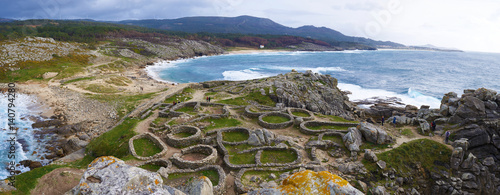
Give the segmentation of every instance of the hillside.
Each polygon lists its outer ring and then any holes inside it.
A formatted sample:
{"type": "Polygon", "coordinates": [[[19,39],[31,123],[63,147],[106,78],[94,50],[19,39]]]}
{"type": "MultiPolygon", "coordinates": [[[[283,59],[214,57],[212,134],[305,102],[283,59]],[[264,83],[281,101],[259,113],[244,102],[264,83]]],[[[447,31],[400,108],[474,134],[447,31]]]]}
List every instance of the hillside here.
{"type": "Polygon", "coordinates": [[[128,20],[116,22],[116,23],[140,26],[144,27],[194,33],[204,32],[215,33],[230,33],[255,34],[291,35],[321,40],[335,46],[344,46],[350,43],[354,43],[376,47],[405,47],[404,45],[392,42],[377,41],[360,37],[347,36],[339,32],[329,28],[324,27],[304,26],[297,28],[288,27],[277,23],[269,19],[249,16],[241,16],[237,17],[187,17],[176,19],[150,20],[128,20]]]}

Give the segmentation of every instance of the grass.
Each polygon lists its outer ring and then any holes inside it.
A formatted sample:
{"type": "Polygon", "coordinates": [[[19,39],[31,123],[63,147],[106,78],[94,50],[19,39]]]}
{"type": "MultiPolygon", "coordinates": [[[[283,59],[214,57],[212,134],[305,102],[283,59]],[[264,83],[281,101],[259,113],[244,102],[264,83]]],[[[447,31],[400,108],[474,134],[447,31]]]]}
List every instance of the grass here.
{"type": "Polygon", "coordinates": [[[290,163],[296,160],[297,159],[297,155],[293,152],[291,152],[288,150],[263,150],[262,153],[261,159],[260,159],[262,163],[290,163]]]}
{"type": "Polygon", "coordinates": [[[120,91],[113,87],[100,84],[88,84],[84,89],[88,91],[90,91],[96,93],[115,93],[120,92],[120,91]]]}
{"type": "Polygon", "coordinates": [[[295,116],[302,117],[309,117],[311,116],[307,113],[303,112],[293,112],[291,113],[295,116]]]}
{"type": "Polygon", "coordinates": [[[341,137],[337,135],[325,135],[321,138],[324,140],[329,140],[343,145],[343,141],[342,137],[341,137]]]}
{"type": "Polygon", "coordinates": [[[258,91],[253,91],[255,92],[251,92],[245,96],[229,99],[218,101],[217,102],[217,103],[221,103],[233,105],[249,105],[249,102],[247,101],[253,101],[265,106],[275,107],[276,103],[268,96],[267,95],[263,95],[258,91]]]}
{"type": "Polygon", "coordinates": [[[185,106],[181,108],[176,110],[175,111],[187,113],[193,115],[197,114],[196,113],[194,109],[194,107],[189,106],[185,106]]]}
{"type": "MultiPolygon", "coordinates": [[[[266,182],[278,180],[280,175],[284,173],[290,171],[264,171],[248,170],[250,171],[246,171],[243,175],[242,178],[249,178],[253,176],[255,176],[266,182]],[[270,176],[272,174],[273,174],[278,177],[277,178],[273,180],[270,176]]],[[[258,183],[250,182],[250,181],[246,179],[242,179],[243,183],[244,181],[246,185],[258,185],[258,183]]]]}
{"type": "Polygon", "coordinates": [[[437,168],[448,170],[443,167],[436,164],[448,164],[452,151],[444,145],[434,141],[426,139],[419,139],[404,144],[392,150],[378,154],[378,159],[382,160],[386,162],[389,167],[395,168],[398,172],[403,173],[408,172],[412,170],[411,166],[415,164],[420,164],[424,169],[433,171],[436,167],[437,168]]]}
{"type": "Polygon", "coordinates": [[[181,178],[186,177],[193,178],[191,177],[205,176],[209,178],[212,183],[213,187],[214,186],[218,185],[219,180],[219,176],[217,171],[215,170],[203,170],[203,171],[192,173],[175,173],[169,174],[168,179],[168,180],[172,180],[181,178]]]}
{"type": "Polygon", "coordinates": [[[210,119],[205,119],[198,122],[208,122],[211,124],[203,129],[206,132],[213,129],[216,129],[229,127],[233,127],[237,126],[242,124],[241,123],[239,120],[231,118],[226,118],[214,119],[208,118],[210,119]]]}
{"type": "Polygon", "coordinates": [[[20,62],[16,64],[13,68],[19,68],[19,70],[11,71],[5,71],[4,73],[0,67],[0,81],[5,83],[14,81],[21,82],[31,80],[43,80],[42,75],[47,72],[56,72],[60,73],[54,78],[60,79],[70,77],[84,70],[84,67],[88,66],[88,61],[89,55],[70,55],[62,57],[55,57],[50,60],[46,61],[32,61],[20,62]]]}
{"type": "Polygon", "coordinates": [[[38,168],[34,169],[30,171],[15,176],[15,186],[17,190],[10,193],[14,194],[18,194],[25,195],[30,194],[30,191],[36,187],[39,178],[40,178],[44,175],[58,168],[65,167],[62,165],[48,165],[38,168]]]}
{"type": "Polygon", "coordinates": [[[95,78],[96,77],[81,77],[83,78],[78,78],[70,80],[64,82],[63,84],[67,84],[80,81],[87,80],[91,80],[95,78]]]}
{"type": "Polygon", "coordinates": [[[129,155],[129,148],[128,143],[129,139],[137,134],[133,131],[139,120],[137,119],[126,118],[124,122],[111,130],[94,139],[87,145],[86,149],[86,153],[90,155],[94,158],[102,156],[114,156],[118,158],[122,158],[129,155]]]}
{"type": "Polygon", "coordinates": [[[162,166],[158,165],[150,164],[146,164],[138,167],[141,168],[154,172],[158,171],[162,166]]]}
{"type": "Polygon", "coordinates": [[[308,126],[306,127],[312,130],[320,130],[327,129],[344,130],[348,130],[349,127],[347,126],[331,125],[323,125],[319,126],[308,126]]]}
{"type": "Polygon", "coordinates": [[[415,137],[415,136],[411,130],[412,129],[405,128],[404,129],[400,129],[400,133],[403,135],[404,135],[410,138],[415,137]]]}
{"type": "Polygon", "coordinates": [[[257,151],[253,151],[255,152],[251,152],[239,154],[234,154],[229,156],[229,159],[230,163],[238,165],[245,164],[256,164],[255,157],[257,151]]]}
{"type": "Polygon", "coordinates": [[[167,119],[169,118],[162,117],[158,117],[152,121],[153,124],[158,125],[162,125],[169,120],[167,119]]]}
{"type": "Polygon", "coordinates": [[[246,133],[240,132],[233,131],[235,132],[226,132],[222,133],[223,139],[224,141],[233,142],[238,142],[247,140],[249,137],[250,136],[246,133]]]}
{"type": "Polygon", "coordinates": [[[124,77],[118,76],[120,77],[114,77],[110,78],[104,82],[107,82],[105,83],[112,84],[118,86],[128,86],[128,84],[132,83],[132,81],[125,77],[124,77]]]}
{"type": "Polygon", "coordinates": [[[357,121],[351,121],[338,116],[331,115],[327,115],[319,114],[316,116],[320,116],[319,117],[328,119],[333,122],[337,122],[354,123],[360,123],[357,121]]]}
{"type": "Polygon", "coordinates": [[[261,119],[264,121],[270,123],[281,123],[289,121],[290,119],[287,118],[282,116],[266,116],[261,119]]]}
{"type": "Polygon", "coordinates": [[[182,138],[188,137],[193,135],[193,134],[186,132],[181,132],[173,135],[175,136],[173,137],[182,138]]]}
{"type": "Polygon", "coordinates": [[[136,150],[137,155],[145,157],[153,156],[153,155],[158,153],[161,152],[161,148],[159,147],[150,140],[146,138],[140,138],[142,139],[137,139],[133,141],[135,152],[136,150]]]}
{"type": "Polygon", "coordinates": [[[120,118],[124,116],[126,114],[135,109],[135,108],[140,102],[141,101],[145,99],[149,99],[156,95],[156,93],[146,93],[148,94],[143,94],[133,95],[129,96],[125,95],[103,94],[89,95],[90,98],[98,100],[102,102],[107,102],[111,104],[112,105],[116,105],[117,107],[118,114],[120,118]]]}

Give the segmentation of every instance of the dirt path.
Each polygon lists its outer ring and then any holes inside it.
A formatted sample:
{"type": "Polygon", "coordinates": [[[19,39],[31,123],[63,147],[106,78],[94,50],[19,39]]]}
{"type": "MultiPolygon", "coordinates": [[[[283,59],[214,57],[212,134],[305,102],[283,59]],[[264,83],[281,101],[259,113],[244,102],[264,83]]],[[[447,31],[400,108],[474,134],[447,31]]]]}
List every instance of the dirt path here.
{"type": "Polygon", "coordinates": [[[195,102],[202,101],[206,101],[204,94],[205,94],[205,91],[201,90],[196,90],[194,94],[193,93],[193,98],[188,101],[189,102],[195,102]]]}
{"type": "MultiPolygon", "coordinates": [[[[413,134],[413,136],[409,137],[402,135],[394,138],[396,139],[395,144],[392,145],[392,148],[388,148],[383,150],[374,151],[377,153],[388,151],[398,147],[402,144],[405,143],[415,140],[420,139],[427,139],[435,141],[440,143],[444,145],[450,149],[452,149],[454,148],[450,145],[444,143],[444,137],[443,137],[439,135],[435,135],[431,137],[422,135],[418,133],[418,130],[414,127],[405,127],[403,128],[410,129],[413,134]]],[[[393,129],[390,131],[396,131],[398,130],[393,129]]]]}
{"type": "Polygon", "coordinates": [[[134,130],[136,132],[140,134],[149,132],[148,129],[150,127],[150,123],[157,118],[159,114],[159,110],[155,110],[152,115],[147,118],[139,123],[134,130]]]}
{"type": "Polygon", "coordinates": [[[136,108],[130,115],[131,117],[136,116],[137,116],[144,110],[150,107],[154,104],[156,103],[163,102],[167,96],[177,93],[181,91],[190,85],[189,83],[182,83],[184,84],[179,84],[171,87],[166,91],[161,93],[155,97],[143,103],[136,108]]]}

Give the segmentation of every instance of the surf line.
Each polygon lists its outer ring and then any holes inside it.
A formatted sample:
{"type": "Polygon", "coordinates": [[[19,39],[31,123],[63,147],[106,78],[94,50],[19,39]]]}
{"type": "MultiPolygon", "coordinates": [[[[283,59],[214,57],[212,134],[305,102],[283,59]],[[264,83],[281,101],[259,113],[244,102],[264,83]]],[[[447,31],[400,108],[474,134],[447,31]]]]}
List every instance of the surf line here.
{"type": "Polygon", "coordinates": [[[9,143],[8,152],[8,158],[11,161],[8,163],[6,168],[9,173],[8,181],[8,185],[15,187],[16,176],[18,172],[15,167],[16,161],[16,143],[18,127],[16,127],[16,113],[15,109],[16,91],[16,87],[15,83],[8,83],[7,97],[8,103],[7,107],[8,107],[7,117],[9,129],[7,142],[9,143]]]}

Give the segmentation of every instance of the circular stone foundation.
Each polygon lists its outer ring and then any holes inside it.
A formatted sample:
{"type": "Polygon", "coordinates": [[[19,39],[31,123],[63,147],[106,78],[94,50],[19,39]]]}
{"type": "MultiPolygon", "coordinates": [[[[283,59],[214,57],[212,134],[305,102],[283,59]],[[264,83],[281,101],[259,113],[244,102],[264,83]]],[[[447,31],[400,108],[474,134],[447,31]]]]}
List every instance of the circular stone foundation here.
{"type": "Polygon", "coordinates": [[[200,167],[211,164],[214,164],[217,158],[217,150],[211,146],[207,145],[203,145],[199,144],[201,145],[197,145],[182,149],[180,153],[176,153],[170,158],[173,164],[180,168],[188,168],[192,169],[200,167]],[[204,155],[204,158],[200,159],[196,159],[188,160],[184,159],[183,157],[187,155],[192,155],[195,154],[199,154],[204,155]]]}
{"type": "Polygon", "coordinates": [[[194,126],[183,125],[175,128],[168,134],[165,136],[166,143],[174,147],[184,147],[195,144],[200,142],[202,138],[201,130],[198,128],[194,126]],[[192,135],[185,137],[179,137],[175,135],[180,133],[187,133],[192,135]]]}
{"type": "Polygon", "coordinates": [[[274,112],[283,112],[286,110],[284,109],[274,107],[260,106],[259,106],[250,105],[245,107],[244,115],[245,115],[249,117],[253,117],[255,118],[267,113],[274,112]],[[252,111],[252,109],[257,109],[258,111],[256,112],[252,111]]]}
{"type": "Polygon", "coordinates": [[[313,121],[305,121],[300,124],[300,131],[305,134],[311,135],[315,135],[320,133],[327,132],[335,131],[338,132],[346,133],[349,131],[345,130],[338,130],[333,128],[319,129],[318,130],[310,129],[309,127],[329,126],[334,126],[351,127],[355,127],[359,124],[355,123],[345,123],[333,122],[313,121]]]}
{"type": "Polygon", "coordinates": [[[143,133],[145,134],[140,134],[135,136],[130,139],[129,140],[129,149],[132,155],[137,158],[141,160],[149,160],[159,158],[164,155],[165,155],[167,151],[167,147],[164,142],[162,142],[159,138],[154,135],[150,133],[143,133]],[[139,156],[136,152],[134,146],[134,140],[138,139],[142,139],[140,138],[145,138],[150,140],[151,141],[161,149],[162,151],[158,153],[148,157],[139,156]]]}
{"type": "Polygon", "coordinates": [[[285,113],[277,112],[270,112],[259,116],[258,121],[259,125],[265,128],[272,129],[281,129],[286,128],[292,125],[293,123],[293,117],[290,115],[285,113]],[[279,123],[270,123],[263,120],[264,117],[268,117],[269,116],[274,116],[283,117],[287,119],[288,119],[288,121],[279,123]]]}
{"type": "Polygon", "coordinates": [[[304,121],[307,121],[314,120],[314,114],[310,111],[305,109],[297,108],[287,108],[287,110],[288,114],[296,118],[297,118],[301,117],[304,121]],[[292,113],[298,113],[296,112],[305,114],[304,115],[304,116],[299,116],[292,113]],[[305,116],[306,114],[308,116],[305,116]]]}

